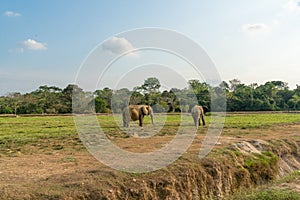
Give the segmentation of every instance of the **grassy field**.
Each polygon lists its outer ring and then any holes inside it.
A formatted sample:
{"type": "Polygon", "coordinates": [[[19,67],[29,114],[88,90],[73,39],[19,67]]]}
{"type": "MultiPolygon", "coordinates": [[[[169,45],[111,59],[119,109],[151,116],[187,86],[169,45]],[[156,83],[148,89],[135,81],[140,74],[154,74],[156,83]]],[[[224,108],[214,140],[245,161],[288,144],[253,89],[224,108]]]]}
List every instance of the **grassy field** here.
{"type": "MultiPolygon", "coordinates": [[[[46,152],[51,153],[52,150],[68,149],[73,150],[85,150],[77,133],[77,130],[72,116],[45,116],[29,117],[0,117],[0,154],[7,155],[15,155],[16,153],[29,154],[36,152],[46,152]]],[[[282,129],[283,132],[286,125],[287,126],[300,123],[300,114],[290,113],[232,114],[227,114],[223,130],[221,136],[244,137],[264,136],[273,135],[269,133],[271,132],[282,134],[277,130],[282,129]]],[[[178,130],[180,123],[184,124],[183,129],[191,129],[194,127],[192,117],[188,114],[181,115],[177,114],[172,114],[168,115],[155,115],[156,133],[153,138],[159,141],[161,136],[169,136],[164,138],[164,142],[168,142],[174,137],[178,130]]],[[[130,140],[135,141],[131,138],[122,130],[122,121],[121,116],[103,115],[97,116],[100,125],[106,135],[114,142],[122,147],[122,143],[130,140]]],[[[206,116],[207,125],[204,127],[200,126],[197,133],[204,136],[211,123],[211,116],[206,116]]],[[[152,131],[149,117],[145,117],[145,123],[146,127],[142,130],[152,131]]],[[[131,127],[135,127],[138,132],[140,130],[137,122],[131,122],[131,127]]],[[[152,144],[158,148],[161,144],[152,144]]],[[[143,142],[154,142],[149,139],[143,142]]],[[[300,134],[297,135],[300,139],[300,134]]]]}
{"type": "Polygon", "coordinates": [[[296,113],[263,113],[261,114],[258,113],[254,114],[228,114],[226,118],[225,127],[226,128],[239,128],[243,129],[250,128],[267,128],[273,125],[285,124],[294,123],[299,123],[300,121],[300,114],[296,113]]]}
{"type": "MultiPolygon", "coordinates": [[[[186,179],[180,175],[184,165],[196,170],[200,161],[195,161],[200,147],[200,142],[204,137],[207,130],[212,124],[210,116],[206,116],[207,125],[199,127],[195,141],[189,150],[189,154],[185,154],[168,169],[160,170],[152,174],[132,175],[114,171],[100,164],[89,154],[83,145],[79,136],[72,116],[27,116],[25,117],[0,117],[0,191],[7,196],[0,195],[0,199],[16,199],[23,195],[29,195],[28,199],[61,199],[75,197],[90,199],[87,195],[98,194],[100,188],[108,190],[107,195],[112,195],[112,188],[120,187],[124,189],[126,184],[133,185],[139,182],[150,184],[146,187],[156,184],[171,184],[182,184],[165,180],[167,177],[174,177],[169,180],[183,179],[181,191],[184,191],[186,179]],[[13,196],[17,195],[16,191],[20,192],[19,196],[13,196]],[[128,183],[128,179],[135,180],[128,183]]],[[[209,157],[219,156],[219,152],[226,152],[219,158],[227,159],[223,156],[233,155],[228,150],[222,150],[231,144],[239,141],[252,139],[277,140],[295,139],[300,142],[300,114],[294,113],[267,113],[237,114],[227,113],[223,131],[215,151],[209,157]]],[[[139,152],[151,151],[162,147],[174,137],[180,124],[180,115],[172,114],[166,116],[157,114],[155,118],[156,126],[164,127],[151,138],[137,138],[126,135],[117,124],[121,124],[121,117],[108,115],[97,116],[98,121],[105,133],[112,141],[123,149],[139,152]]],[[[300,197],[287,188],[277,191],[273,187],[243,193],[235,198],[240,199],[246,195],[251,199],[263,199],[265,195],[272,194],[274,198],[282,195],[283,199],[292,198],[296,199],[300,197]]],[[[190,115],[186,114],[181,117],[185,128],[194,128],[193,121],[190,115]]],[[[146,127],[142,130],[151,129],[150,120],[147,116],[145,120],[146,127]]],[[[131,122],[133,129],[141,130],[136,122],[131,122]]],[[[288,180],[289,182],[300,181],[298,175],[288,180]]],[[[236,156],[240,156],[240,152],[235,152],[236,156]]],[[[241,158],[236,157],[235,163],[241,158]]],[[[196,178],[190,177],[191,182],[196,178]]],[[[248,166],[246,161],[244,167],[248,166]]]]}
{"type": "MultiPolygon", "coordinates": [[[[24,146],[36,146],[40,149],[47,148],[57,149],[62,148],[62,145],[67,146],[66,144],[73,145],[79,148],[80,142],[72,116],[45,116],[41,117],[0,117],[0,150],[2,153],[22,151],[24,146]]],[[[300,114],[286,113],[266,113],[264,114],[227,114],[224,128],[223,135],[231,135],[237,133],[236,130],[237,130],[266,129],[275,125],[283,125],[287,124],[300,123],[300,114]],[[235,131],[228,132],[229,129],[235,129],[235,131]]],[[[120,137],[124,137],[124,133],[120,129],[117,124],[121,124],[121,120],[120,116],[114,117],[110,115],[98,116],[99,123],[108,136],[120,137]],[[116,118],[117,123],[115,121],[116,118]]],[[[168,115],[167,117],[163,115],[159,115],[155,116],[155,123],[165,127],[158,134],[159,136],[168,135],[174,135],[180,123],[180,115],[168,115]]],[[[191,116],[187,115],[182,115],[183,120],[187,125],[193,126],[193,122],[191,116]]],[[[208,127],[210,123],[210,118],[208,115],[206,119],[208,127]]],[[[145,118],[145,123],[149,125],[150,121],[148,117],[145,118]]],[[[204,134],[205,129],[199,129],[198,132],[204,134]]],[[[137,126],[137,122],[131,122],[133,126],[137,126]]]]}

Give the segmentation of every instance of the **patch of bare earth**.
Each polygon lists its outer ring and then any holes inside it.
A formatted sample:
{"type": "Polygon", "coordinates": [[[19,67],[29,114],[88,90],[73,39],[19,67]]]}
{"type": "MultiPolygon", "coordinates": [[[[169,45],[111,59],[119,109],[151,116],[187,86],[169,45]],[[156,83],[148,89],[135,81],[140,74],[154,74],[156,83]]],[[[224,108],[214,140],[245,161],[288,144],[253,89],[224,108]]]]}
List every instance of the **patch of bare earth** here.
{"type": "MultiPolygon", "coordinates": [[[[130,174],[114,170],[103,165],[84,150],[77,150],[73,151],[71,145],[60,150],[44,151],[34,150],[29,154],[18,153],[11,155],[0,155],[0,199],[191,199],[222,198],[231,193],[236,189],[249,187],[259,179],[244,169],[247,154],[242,156],[221,154],[216,160],[208,158],[199,159],[197,155],[204,135],[199,133],[188,151],[179,160],[167,167],[151,173],[139,174],[130,174]]],[[[263,142],[278,141],[290,139],[300,142],[300,124],[279,125],[266,129],[224,129],[223,133],[214,149],[215,152],[227,148],[235,148],[251,152],[256,150],[247,150],[247,144],[242,142],[246,141],[257,150],[257,145],[263,146],[264,150],[274,150],[276,143],[272,142],[264,146],[263,142]],[[255,141],[263,141],[256,145],[255,141]],[[240,144],[237,148],[234,144],[240,144]]],[[[145,152],[160,148],[171,140],[173,136],[156,136],[145,140],[133,137],[125,138],[115,138],[113,142],[126,150],[137,152],[145,152]]],[[[277,152],[282,159],[277,165],[286,166],[278,171],[277,177],[288,173],[290,166],[290,171],[297,169],[297,164],[300,158],[288,157],[299,153],[299,146],[295,143],[287,141],[283,143],[278,142],[278,147],[283,148],[277,152]],[[288,163],[290,159],[295,159],[295,163],[288,163]]],[[[293,189],[300,192],[300,180],[296,179],[291,182],[280,184],[276,187],[293,189]]]]}

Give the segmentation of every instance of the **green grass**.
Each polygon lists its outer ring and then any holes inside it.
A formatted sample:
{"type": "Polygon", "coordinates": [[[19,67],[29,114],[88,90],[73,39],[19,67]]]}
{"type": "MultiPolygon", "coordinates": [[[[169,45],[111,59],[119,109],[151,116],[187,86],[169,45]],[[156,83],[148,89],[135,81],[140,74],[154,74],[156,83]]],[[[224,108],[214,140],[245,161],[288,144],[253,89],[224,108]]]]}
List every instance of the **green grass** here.
{"type": "Polygon", "coordinates": [[[268,189],[264,190],[257,190],[245,193],[237,194],[231,197],[232,200],[299,200],[300,198],[300,194],[296,192],[291,190],[279,189],[268,189]]]}
{"type": "Polygon", "coordinates": [[[68,116],[53,116],[49,117],[29,117],[7,118],[0,118],[0,151],[3,153],[11,153],[23,151],[22,146],[28,145],[41,148],[45,147],[49,147],[55,150],[62,149],[64,144],[63,143],[66,139],[69,142],[76,140],[77,134],[73,121],[72,117],[68,116]]]}
{"type": "MultiPolygon", "coordinates": [[[[20,151],[21,147],[26,145],[35,146],[40,146],[41,149],[50,145],[52,149],[56,150],[63,149],[66,143],[80,143],[72,116],[47,116],[43,117],[20,117],[14,118],[4,117],[0,117],[0,152],[20,151]]],[[[276,113],[265,113],[261,114],[227,114],[224,128],[233,129],[248,129],[259,128],[259,129],[279,124],[283,124],[300,123],[300,114],[276,113]]],[[[185,127],[194,127],[193,121],[190,115],[182,115],[182,121],[180,121],[180,115],[176,114],[171,114],[166,116],[157,114],[154,119],[157,126],[162,126],[163,128],[159,134],[156,135],[161,136],[171,134],[176,134],[179,125],[181,124],[185,127]]],[[[118,126],[122,126],[122,121],[121,116],[98,116],[99,122],[104,132],[115,137],[122,136],[122,132],[118,126]]],[[[205,117],[208,126],[211,123],[211,119],[210,115],[205,117]]],[[[150,118],[145,116],[145,124],[150,124],[150,118]]],[[[198,133],[204,133],[207,127],[201,128],[198,133]]],[[[137,126],[138,122],[131,122],[132,126],[137,126]]]]}
{"type": "Polygon", "coordinates": [[[239,128],[243,129],[250,128],[267,128],[273,125],[279,124],[296,123],[300,123],[300,114],[290,113],[261,113],[259,114],[228,114],[226,117],[225,124],[225,128],[239,128]]]}
{"type": "Polygon", "coordinates": [[[260,154],[254,154],[254,156],[245,160],[245,167],[249,169],[254,169],[259,166],[259,167],[264,168],[266,168],[270,166],[274,166],[278,161],[279,158],[271,152],[267,151],[262,151],[262,153],[260,154]]]}
{"type": "MultiPolygon", "coordinates": [[[[40,151],[52,154],[53,151],[61,151],[67,149],[73,152],[75,150],[85,150],[78,135],[74,121],[72,116],[46,116],[42,117],[36,117],[0,118],[0,156],[17,156],[19,152],[25,154],[31,154],[40,151]]],[[[236,135],[241,129],[248,129],[252,132],[257,129],[258,130],[283,124],[289,124],[300,123],[300,114],[294,114],[264,113],[262,114],[228,114],[225,123],[225,129],[230,129],[231,133],[236,135]]],[[[245,193],[235,195],[233,199],[273,199],[300,199],[299,194],[290,190],[261,189],[249,191],[245,193]]],[[[278,158],[272,153],[265,151],[260,155],[256,155],[248,159],[242,167],[249,169],[257,169],[257,167],[267,169],[276,165],[278,158]]],[[[165,126],[157,137],[170,134],[175,134],[180,124],[180,115],[173,114],[166,116],[156,114],[155,119],[156,126],[165,126]]],[[[102,115],[104,116],[98,116],[99,123],[106,134],[115,137],[123,137],[124,135],[117,125],[122,125],[122,121],[121,116],[116,116],[116,121],[113,116],[102,115]]],[[[64,164],[76,163],[80,161],[68,151],[66,155],[59,161],[64,164]]],[[[220,149],[220,155],[224,155],[228,154],[232,157],[239,157],[241,160],[243,156],[240,152],[220,149]]],[[[183,126],[190,127],[194,126],[193,121],[190,115],[183,115],[182,120],[183,126]]],[[[212,122],[210,116],[206,116],[207,126],[205,127],[200,126],[198,134],[204,133],[212,122]]],[[[298,172],[286,178],[285,182],[291,180],[295,177],[299,177],[298,172]]],[[[186,159],[193,159],[194,154],[189,157],[186,156],[179,159],[179,161],[186,159]]],[[[150,124],[150,118],[145,116],[145,124],[150,124]]],[[[137,122],[130,122],[139,130],[137,122]]],[[[262,169],[262,176],[268,175],[268,171],[264,172],[262,169]]],[[[188,160],[191,164],[188,166],[193,166],[194,164],[188,160]]],[[[127,141],[126,137],[123,138],[127,141]]]]}
{"type": "Polygon", "coordinates": [[[62,157],[61,162],[77,162],[77,159],[72,156],[67,156],[63,158],[62,157]]]}

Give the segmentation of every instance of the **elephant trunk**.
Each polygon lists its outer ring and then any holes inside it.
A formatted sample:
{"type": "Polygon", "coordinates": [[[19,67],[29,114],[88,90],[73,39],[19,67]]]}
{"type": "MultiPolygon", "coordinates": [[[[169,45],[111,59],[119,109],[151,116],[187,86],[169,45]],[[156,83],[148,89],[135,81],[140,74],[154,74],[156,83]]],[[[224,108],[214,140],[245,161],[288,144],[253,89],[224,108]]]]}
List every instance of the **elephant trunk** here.
{"type": "Polygon", "coordinates": [[[151,121],[153,125],[154,123],[154,116],[153,111],[151,107],[149,107],[149,116],[151,117],[151,121]]]}

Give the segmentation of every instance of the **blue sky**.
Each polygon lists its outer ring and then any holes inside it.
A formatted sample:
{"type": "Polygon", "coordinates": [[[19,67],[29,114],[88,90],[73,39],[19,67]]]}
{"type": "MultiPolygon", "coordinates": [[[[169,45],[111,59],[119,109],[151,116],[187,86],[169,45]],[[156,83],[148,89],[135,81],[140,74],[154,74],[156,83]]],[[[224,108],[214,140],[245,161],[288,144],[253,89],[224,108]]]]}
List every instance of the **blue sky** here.
{"type": "Polygon", "coordinates": [[[55,85],[63,88],[70,83],[74,83],[78,69],[93,48],[105,40],[121,32],[137,28],[150,27],[158,27],[174,30],[186,35],[203,47],[214,63],[222,79],[227,81],[237,77],[244,83],[263,83],[270,80],[281,80],[289,83],[291,89],[300,84],[299,78],[300,70],[300,0],[247,0],[243,1],[233,0],[223,1],[219,0],[205,1],[157,1],[90,1],[50,0],[40,1],[0,0],[0,91],[1,95],[11,92],[31,92],[41,85],[55,85]]]}

